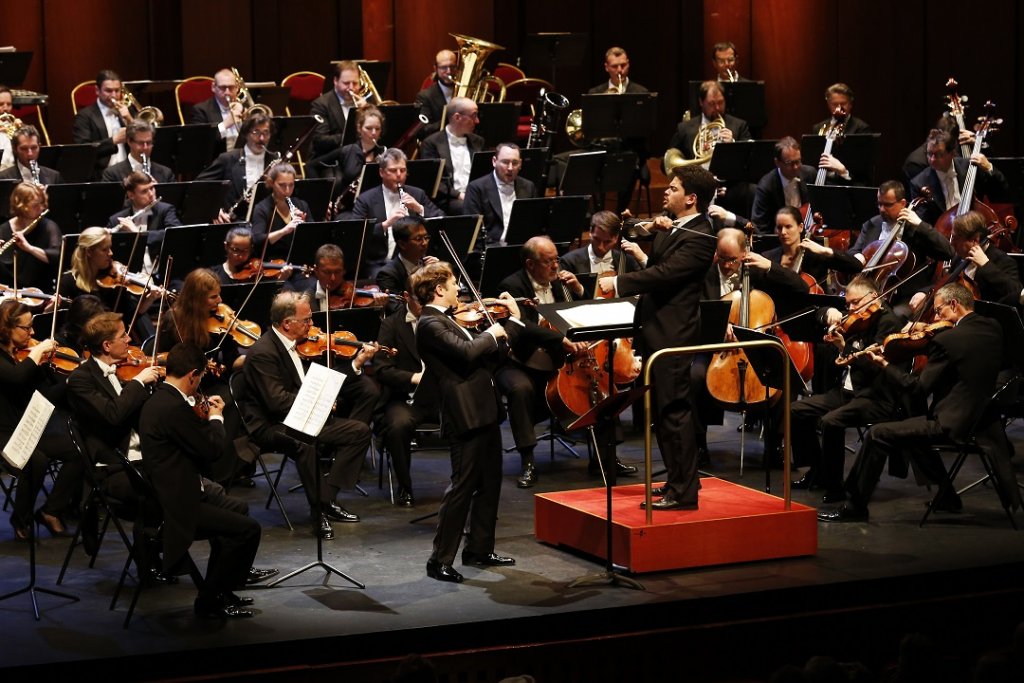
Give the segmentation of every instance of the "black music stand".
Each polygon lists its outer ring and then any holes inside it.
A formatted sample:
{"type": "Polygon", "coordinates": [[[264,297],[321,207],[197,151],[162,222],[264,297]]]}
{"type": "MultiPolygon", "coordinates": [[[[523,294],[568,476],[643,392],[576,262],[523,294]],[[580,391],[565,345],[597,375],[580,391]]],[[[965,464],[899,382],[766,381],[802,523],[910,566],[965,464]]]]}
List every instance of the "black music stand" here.
{"type": "MultiPolygon", "coordinates": [[[[755,347],[743,349],[754,373],[765,387],[766,397],[770,388],[782,389],[785,381],[784,373],[788,371],[790,378],[790,387],[798,387],[798,392],[804,395],[811,394],[810,388],[800,375],[791,358],[787,352],[788,368],[784,367],[777,353],[773,349],[755,347]]],[[[778,341],[778,337],[740,326],[733,325],[733,332],[737,340],[741,342],[767,340],[778,341]]],[[[765,477],[765,493],[771,493],[770,462],[766,452],[763,458],[765,477]]],[[[770,427],[777,428],[777,424],[770,427]]]]}
{"type": "Polygon", "coordinates": [[[158,186],[158,193],[162,196],[163,200],[175,205],[180,219],[183,224],[207,224],[217,217],[219,210],[223,205],[231,181],[223,180],[213,180],[211,181],[191,181],[179,183],[166,183],[158,186]],[[167,196],[172,192],[178,193],[178,203],[167,196]]]}
{"type": "MultiPolygon", "coordinates": [[[[407,162],[407,174],[406,185],[422,189],[432,199],[436,196],[444,168],[444,159],[418,159],[407,162]]],[[[382,182],[379,171],[379,167],[375,162],[363,166],[358,193],[360,194],[370,189],[380,186],[382,182]]]]}
{"type": "Polygon", "coordinates": [[[413,126],[418,123],[418,117],[420,113],[420,107],[415,104],[392,104],[378,107],[384,117],[385,125],[378,143],[387,147],[391,147],[413,126]]]}
{"type": "Polygon", "coordinates": [[[699,303],[700,325],[700,335],[698,341],[700,345],[723,343],[728,325],[731,308],[731,301],[719,299],[707,300],[702,299],[699,303]]]}
{"type": "Polygon", "coordinates": [[[822,215],[824,226],[828,228],[858,228],[877,214],[877,187],[829,185],[807,185],[811,210],[822,215]]]}
{"type": "Polygon", "coordinates": [[[335,178],[317,178],[315,179],[304,179],[296,180],[293,195],[305,201],[309,205],[312,216],[306,216],[307,220],[318,220],[326,217],[328,204],[334,192],[335,178]]]}
{"type": "MultiPolygon", "coordinates": [[[[881,134],[860,134],[856,135],[845,135],[833,145],[832,154],[845,165],[854,182],[871,184],[875,182],[875,170],[881,134]]],[[[818,135],[803,135],[801,141],[801,155],[803,163],[817,168],[820,157],[826,145],[826,137],[818,135]]]]}
{"type": "Polygon", "coordinates": [[[631,191],[635,182],[638,166],[638,158],[636,153],[631,151],[607,152],[604,160],[599,181],[599,192],[598,197],[603,200],[605,193],[631,191]]]}
{"type": "MultiPolygon", "coordinates": [[[[567,432],[588,429],[596,445],[593,428],[598,424],[603,424],[608,441],[603,453],[598,449],[598,460],[605,483],[606,495],[606,556],[605,571],[599,574],[583,576],[570,583],[569,588],[596,585],[612,585],[644,590],[642,584],[617,572],[613,559],[612,528],[612,492],[616,482],[616,447],[614,435],[614,418],[641,398],[650,386],[641,386],[626,392],[615,393],[614,374],[608,369],[608,397],[595,405],[588,412],[566,427],[567,432]]],[[[606,305],[610,303],[618,303],[622,300],[611,299],[602,301],[588,301],[538,305],[538,312],[560,332],[572,341],[609,341],[608,359],[610,364],[614,358],[616,339],[624,337],[632,337],[636,331],[632,321],[626,324],[611,324],[587,327],[574,327],[562,317],[560,312],[585,305],[606,305]]]]}
{"type": "Polygon", "coordinates": [[[557,84],[557,71],[559,63],[573,65],[583,64],[587,58],[588,34],[584,33],[552,32],[537,33],[527,34],[523,49],[523,60],[531,72],[539,71],[542,65],[550,65],[550,81],[553,85],[557,84]]]}
{"type": "Polygon", "coordinates": [[[1018,311],[1015,307],[985,300],[976,300],[975,305],[975,312],[983,316],[997,320],[1001,325],[1004,335],[1004,367],[1013,366],[1020,370],[1024,370],[1024,324],[1018,311]]]}
{"type": "Polygon", "coordinates": [[[624,139],[631,138],[646,138],[657,126],[657,93],[626,93],[613,95],[603,94],[586,94],[581,97],[584,125],[584,134],[587,139],[612,138],[624,139]]]}
{"type": "Polygon", "coordinates": [[[284,282],[275,280],[262,280],[255,284],[251,283],[225,284],[221,288],[221,294],[224,302],[233,309],[241,316],[258,324],[267,332],[270,324],[269,313],[273,300],[282,289],[284,282]],[[243,304],[245,308],[241,311],[243,304]]]}
{"type": "Polygon", "coordinates": [[[330,222],[313,222],[300,224],[293,235],[291,250],[288,256],[288,263],[313,265],[316,250],[324,244],[330,243],[339,246],[343,252],[347,280],[357,277],[356,268],[364,233],[368,237],[374,226],[371,220],[358,219],[330,222]]]}
{"type": "Polygon", "coordinates": [[[493,148],[498,144],[504,142],[515,142],[520,113],[522,106],[520,102],[478,102],[479,120],[474,132],[484,138],[486,147],[493,148]]]}
{"type": "Polygon", "coordinates": [[[603,150],[572,153],[566,159],[566,165],[560,180],[558,190],[558,195],[596,195],[600,193],[600,179],[608,151],[603,150]]]}
{"type": "Polygon", "coordinates": [[[0,53],[0,83],[6,84],[10,87],[20,88],[23,83],[31,64],[32,58],[34,53],[31,51],[16,51],[12,52],[4,52],[0,53]]]}
{"type": "MultiPolygon", "coordinates": [[[[765,102],[765,81],[754,81],[742,80],[734,82],[719,82],[726,102],[726,113],[742,119],[747,122],[750,128],[755,131],[762,129],[767,122],[767,112],[765,102]]],[[[696,115],[701,113],[699,102],[699,92],[702,81],[688,81],[688,109],[696,115]]]]}
{"type": "MultiPolygon", "coordinates": [[[[330,315],[331,332],[344,330],[352,332],[359,340],[368,342],[377,340],[382,320],[381,315],[381,307],[359,307],[332,309],[330,315]]],[[[323,311],[313,311],[313,324],[323,330],[327,330],[327,313],[323,311]]]]}
{"type": "MultiPolygon", "coordinates": [[[[544,174],[547,163],[548,148],[543,147],[539,148],[520,148],[520,154],[522,161],[519,176],[529,180],[534,183],[542,195],[544,191],[544,174]]],[[[492,160],[495,154],[494,150],[475,152],[472,158],[469,182],[491,174],[494,170],[492,160]]]]}
{"type": "Polygon", "coordinates": [[[427,255],[434,256],[441,260],[446,260],[450,258],[439,236],[440,231],[445,231],[458,253],[459,260],[464,260],[467,255],[475,249],[482,222],[482,216],[476,215],[453,216],[429,218],[424,221],[431,239],[428,248],[427,255]]]}
{"type": "MultiPolygon", "coordinates": [[[[307,130],[316,125],[316,121],[312,115],[304,116],[273,116],[273,123],[274,134],[267,146],[268,150],[272,152],[280,152],[282,155],[291,149],[291,146],[303,136],[307,130]]],[[[300,154],[307,155],[312,135],[307,137],[302,146],[296,151],[300,154]]],[[[280,111],[284,110],[283,106],[280,111]]]]}
{"type": "Polygon", "coordinates": [[[480,286],[479,288],[482,296],[496,296],[500,294],[499,284],[507,277],[522,267],[521,252],[521,246],[492,246],[486,248],[483,253],[480,286]]]}
{"type": "Polygon", "coordinates": [[[77,233],[86,227],[95,226],[106,226],[110,216],[122,209],[126,198],[123,187],[120,183],[66,183],[57,185],[52,185],[47,188],[50,204],[50,212],[47,216],[58,224],[64,234],[77,233]]]}
{"type": "Polygon", "coordinates": [[[0,180],[0,219],[5,220],[9,219],[10,215],[10,196],[16,186],[22,182],[21,180],[12,179],[8,180],[0,180]]]}
{"type": "Polygon", "coordinates": [[[522,244],[535,235],[548,235],[553,242],[571,242],[581,235],[587,228],[587,208],[589,196],[563,196],[561,197],[542,197],[516,200],[513,205],[506,234],[506,243],[510,245],[522,244]]]}
{"type": "MultiPolygon", "coordinates": [[[[206,228],[214,228],[219,226],[202,224],[172,227],[165,230],[159,258],[159,262],[166,262],[167,256],[173,256],[176,274],[187,273],[199,267],[218,268],[212,264],[224,261],[223,246],[220,251],[220,257],[215,260],[202,260],[203,233],[206,228]]],[[[183,276],[178,278],[175,282],[183,281],[183,276]]],[[[174,282],[166,283],[174,288],[174,282]]]]}
{"type": "Polygon", "coordinates": [[[87,143],[85,144],[55,145],[40,148],[38,160],[41,166],[52,168],[58,171],[67,183],[86,183],[93,177],[98,149],[98,143],[87,143]]]}
{"type": "Polygon", "coordinates": [[[191,178],[207,167],[215,159],[220,138],[216,124],[190,124],[174,126],[161,126],[156,128],[152,155],[153,161],[170,167],[177,175],[191,178]]]}

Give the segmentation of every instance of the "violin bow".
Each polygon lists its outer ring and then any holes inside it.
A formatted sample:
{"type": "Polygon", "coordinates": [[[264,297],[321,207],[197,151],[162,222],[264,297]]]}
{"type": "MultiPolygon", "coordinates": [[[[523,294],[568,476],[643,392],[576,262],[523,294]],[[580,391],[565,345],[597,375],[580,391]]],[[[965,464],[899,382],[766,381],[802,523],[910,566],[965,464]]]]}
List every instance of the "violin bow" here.
{"type": "MultiPolygon", "coordinates": [[[[118,284],[118,291],[114,303],[113,310],[117,311],[130,269],[130,265],[136,252],[142,233],[141,229],[135,231],[135,233],[128,259],[124,266],[124,270],[118,284]]],[[[113,229],[108,229],[111,234],[115,233],[113,229]]],[[[147,281],[147,289],[149,284],[147,281]]],[[[150,277],[153,277],[151,272],[150,277]]],[[[143,296],[146,296],[144,291],[143,296]]]]}
{"type": "MultiPolygon", "coordinates": [[[[157,357],[157,351],[159,348],[159,340],[161,332],[167,290],[164,287],[161,292],[160,303],[158,309],[157,322],[154,337],[154,342],[150,362],[151,366],[156,365],[157,357]]],[[[173,263],[173,255],[168,255],[165,271],[166,281],[170,283],[170,275],[173,263]]]]}
{"type": "MultiPolygon", "coordinates": [[[[62,278],[58,275],[55,290],[53,312],[53,318],[51,324],[51,339],[55,339],[56,334],[57,310],[59,307],[60,298],[59,294],[60,290],[60,282],[62,278]]],[[[62,273],[62,268],[64,260],[65,254],[66,241],[62,239],[58,263],[58,274],[62,273]]],[[[16,266],[17,262],[15,257],[14,264],[14,272],[15,298],[17,294],[16,266]]]]}
{"type": "MultiPolygon", "coordinates": [[[[147,277],[144,287],[144,290],[142,295],[138,297],[137,303],[129,325],[126,329],[129,330],[133,329],[135,323],[141,311],[141,307],[152,282],[153,278],[153,273],[150,273],[147,277]]],[[[125,275],[128,271],[127,265],[125,267],[125,275]]]]}
{"type": "Polygon", "coordinates": [[[454,247],[445,230],[441,229],[438,233],[441,240],[458,269],[461,276],[474,299],[481,308],[481,310],[489,325],[494,325],[495,321],[488,310],[480,293],[470,279],[464,266],[455,251],[454,247]]]}
{"type": "MultiPolygon", "coordinates": [[[[364,253],[365,243],[369,226],[369,219],[364,219],[363,229],[361,233],[360,241],[355,270],[353,274],[353,290],[357,288],[358,278],[364,253]]],[[[355,295],[354,291],[351,297],[348,308],[351,309],[354,307],[355,295]]],[[[330,311],[330,293],[326,291],[327,303],[327,310],[330,311]]]]}

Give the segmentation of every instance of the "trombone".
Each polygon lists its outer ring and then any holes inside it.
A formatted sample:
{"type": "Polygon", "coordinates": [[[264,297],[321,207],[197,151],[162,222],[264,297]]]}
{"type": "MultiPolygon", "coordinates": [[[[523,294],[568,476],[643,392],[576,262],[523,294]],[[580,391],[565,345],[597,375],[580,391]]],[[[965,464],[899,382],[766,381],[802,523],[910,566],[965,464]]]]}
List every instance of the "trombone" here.
{"type": "Polygon", "coordinates": [[[261,104],[255,102],[237,68],[231,67],[232,73],[236,81],[238,88],[238,94],[236,100],[241,104],[243,109],[241,117],[243,121],[256,112],[262,113],[269,118],[273,118],[273,112],[268,106],[261,104]]]}
{"type": "Polygon", "coordinates": [[[152,106],[143,107],[131,91],[126,87],[122,86],[122,94],[120,104],[127,111],[130,118],[134,120],[140,120],[154,127],[158,126],[164,121],[164,116],[162,112],[159,108],[152,106]],[[136,109],[136,113],[132,114],[132,109],[136,109]]]}
{"type": "Polygon", "coordinates": [[[371,78],[361,65],[357,64],[359,80],[359,92],[351,92],[354,104],[357,108],[361,108],[371,105],[378,106],[382,104],[382,100],[371,78]]]}

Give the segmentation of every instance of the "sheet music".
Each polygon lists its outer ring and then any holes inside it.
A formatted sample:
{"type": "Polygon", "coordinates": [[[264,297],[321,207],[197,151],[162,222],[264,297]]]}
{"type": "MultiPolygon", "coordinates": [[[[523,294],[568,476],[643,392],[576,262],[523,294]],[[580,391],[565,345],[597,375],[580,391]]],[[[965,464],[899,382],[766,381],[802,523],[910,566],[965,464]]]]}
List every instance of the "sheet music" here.
{"type": "Polygon", "coordinates": [[[628,300],[618,302],[599,304],[585,304],[559,311],[560,316],[573,327],[589,327],[603,325],[628,325],[633,323],[635,310],[633,302],[628,300]]]}
{"type": "Polygon", "coordinates": [[[330,414],[342,386],[346,378],[344,374],[316,363],[309,366],[299,392],[284,422],[285,426],[314,437],[319,434],[330,414]]]}
{"type": "Polygon", "coordinates": [[[2,455],[13,468],[22,469],[29,459],[35,449],[48,422],[54,410],[54,405],[39,393],[35,391],[18,425],[3,450],[2,455]]]}

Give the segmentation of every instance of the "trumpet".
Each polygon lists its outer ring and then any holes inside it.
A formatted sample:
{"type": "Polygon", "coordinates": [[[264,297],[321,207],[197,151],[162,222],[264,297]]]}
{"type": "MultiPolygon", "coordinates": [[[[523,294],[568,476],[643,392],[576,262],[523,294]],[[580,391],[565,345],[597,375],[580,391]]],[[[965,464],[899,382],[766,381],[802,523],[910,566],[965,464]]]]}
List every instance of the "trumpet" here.
{"type": "Polygon", "coordinates": [[[23,126],[23,122],[10,113],[2,113],[0,116],[0,132],[8,137],[13,139],[15,132],[23,126]]]}
{"type": "Polygon", "coordinates": [[[273,118],[273,112],[268,106],[256,103],[246,85],[237,68],[231,67],[232,73],[236,81],[238,88],[238,93],[236,101],[241,104],[243,109],[241,117],[243,121],[256,112],[262,113],[269,118],[273,118]]]}
{"type": "Polygon", "coordinates": [[[727,77],[727,82],[737,82],[741,79],[737,71],[727,68],[726,67],[725,73],[727,77]]]}
{"type": "Polygon", "coordinates": [[[149,124],[155,127],[159,126],[164,120],[164,116],[162,112],[159,108],[151,106],[143,107],[131,91],[125,87],[122,87],[122,94],[120,104],[128,113],[129,118],[139,120],[149,124]],[[132,109],[136,112],[132,115],[132,109]]]}

